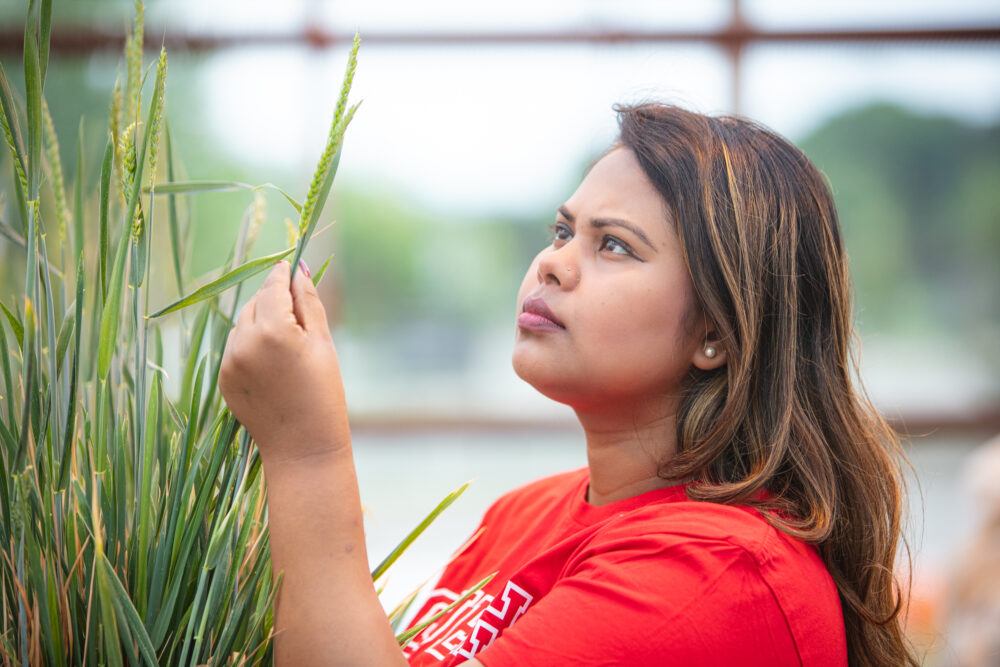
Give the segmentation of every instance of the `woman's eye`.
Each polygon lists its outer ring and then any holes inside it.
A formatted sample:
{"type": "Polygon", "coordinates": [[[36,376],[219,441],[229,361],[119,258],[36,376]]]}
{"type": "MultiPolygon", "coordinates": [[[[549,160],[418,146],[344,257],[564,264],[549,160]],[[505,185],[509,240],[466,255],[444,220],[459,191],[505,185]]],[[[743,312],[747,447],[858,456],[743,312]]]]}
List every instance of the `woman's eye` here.
{"type": "Polygon", "coordinates": [[[613,236],[608,235],[603,237],[600,248],[600,250],[608,250],[613,253],[632,256],[635,256],[634,252],[630,246],[623,241],[613,236]]]}
{"type": "Polygon", "coordinates": [[[555,223],[550,228],[553,240],[553,242],[560,241],[566,241],[571,239],[573,235],[572,231],[565,223],[555,223]]]}

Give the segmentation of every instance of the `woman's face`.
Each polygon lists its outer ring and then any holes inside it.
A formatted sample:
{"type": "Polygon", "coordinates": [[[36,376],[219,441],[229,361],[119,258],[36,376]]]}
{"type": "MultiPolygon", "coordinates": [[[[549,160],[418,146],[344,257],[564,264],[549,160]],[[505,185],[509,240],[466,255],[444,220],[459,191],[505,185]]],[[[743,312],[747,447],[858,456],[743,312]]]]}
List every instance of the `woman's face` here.
{"type": "Polygon", "coordinates": [[[679,241],[668,219],[664,202],[628,148],[616,148],[600,160],[557,214],[552,244],[537,255],[525,277],[518,295],[518,320],[513,362],[516,373],[548,397],[582,410],[607,409],[649,399],[659,406],[674,393],[692,363],[701,362],[706,332],[703,318],[696,313],[693,291],[679,241]]]}

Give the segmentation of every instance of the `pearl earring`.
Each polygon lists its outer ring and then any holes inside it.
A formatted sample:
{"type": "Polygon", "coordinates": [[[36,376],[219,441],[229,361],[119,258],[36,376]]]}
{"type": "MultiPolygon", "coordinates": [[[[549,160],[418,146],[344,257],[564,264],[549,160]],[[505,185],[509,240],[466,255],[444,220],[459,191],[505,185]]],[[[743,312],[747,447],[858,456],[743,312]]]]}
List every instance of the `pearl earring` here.
{"type": "Polygon", "coordinates": [[[716,349],[710,345],[705,347],[704,353],[706,357],[710,358],[710,359],[715,357],[717,353],[716,349]]]}

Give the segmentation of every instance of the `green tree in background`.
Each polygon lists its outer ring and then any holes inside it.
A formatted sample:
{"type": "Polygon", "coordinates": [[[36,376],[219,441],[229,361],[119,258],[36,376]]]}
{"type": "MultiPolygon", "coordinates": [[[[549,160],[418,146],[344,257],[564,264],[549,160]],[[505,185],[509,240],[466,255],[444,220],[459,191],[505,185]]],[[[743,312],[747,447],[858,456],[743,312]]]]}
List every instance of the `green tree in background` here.
{"type": "Polygon", "coordinates": [[[829,177],[836,198],[851,263],[859,307],[859,321],[862,333],[906,331],[921,335],[958,335],[983,348],[995,362],[1000,358],[1000,300],[996,296],[1000,278],[1000,134],[1000,125],[979,127],[945,117],[922,116],[892,105],[874,105],[837,116],[799,144],[829,177]]]}

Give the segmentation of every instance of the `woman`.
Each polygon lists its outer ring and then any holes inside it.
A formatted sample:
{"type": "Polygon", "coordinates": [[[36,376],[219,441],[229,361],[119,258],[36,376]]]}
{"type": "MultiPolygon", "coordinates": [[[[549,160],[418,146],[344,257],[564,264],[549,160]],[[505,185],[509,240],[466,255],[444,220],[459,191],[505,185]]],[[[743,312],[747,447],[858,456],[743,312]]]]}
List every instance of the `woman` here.
{"type": "Polygon", "coordinates": [[[900,631],[900,600],[892,572],[898,539],[901,496],[895,436],[852,385],[850,294],[846,260],[831,196],[820,174],[802,153],[781,138],[743,119],[707,117],[669,106],[646,104],[619,109],[621,139],[593,168],[557,214],[552,243],[535,258],[520,289],[513,361],[516,372],[545,395],[573,407],[586,433],[588,468],[537,482],[504,497],[486,513],[483,535],[449,566],[418,619],[429,616],[487,574],[499,572],[485,589],[417,635],[401,656],[370,581],[343,391],[323,309],[309,280],[298,272],[288,292],[290,266],[279,264],[243,311],[228,343],[219,383],[230,407],[259,445],[267,480],[273,571],[283,573],[277,611],[276,657],[280,664],[465,665],[659,664],[882,665],[916,664],[900,631]]]}

